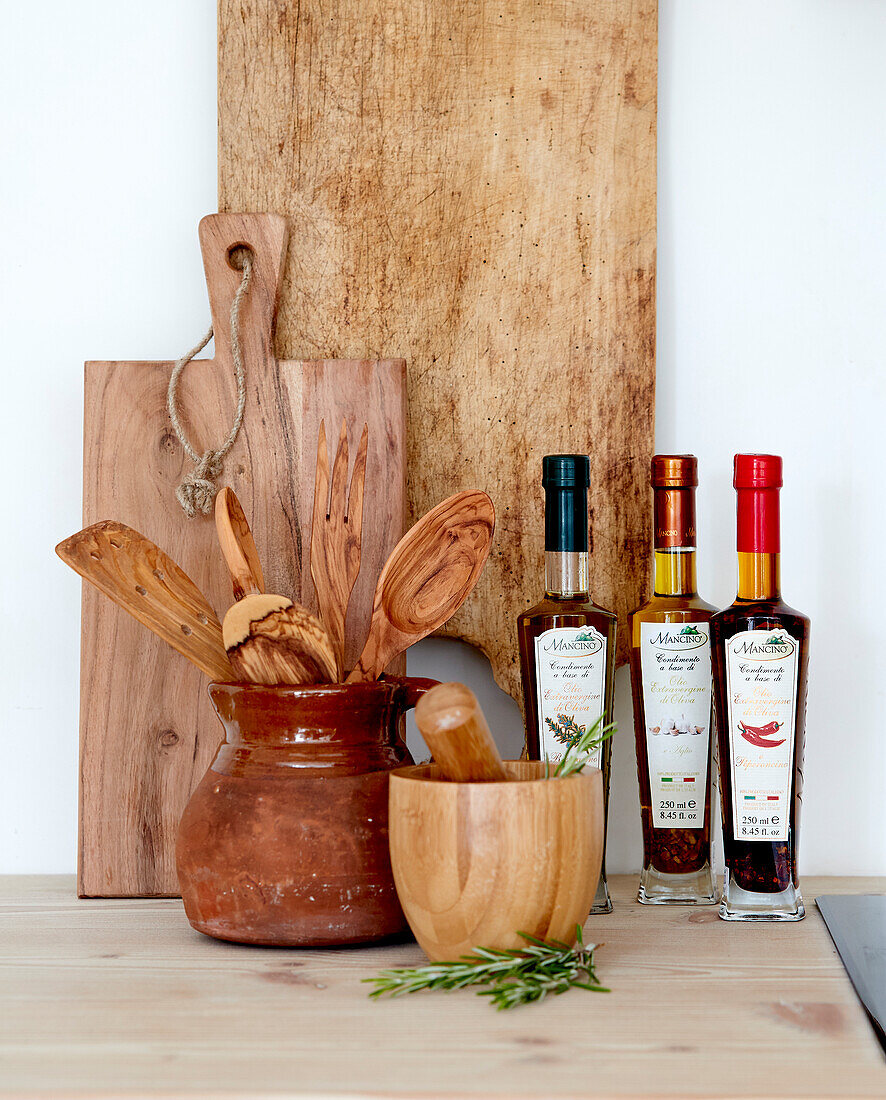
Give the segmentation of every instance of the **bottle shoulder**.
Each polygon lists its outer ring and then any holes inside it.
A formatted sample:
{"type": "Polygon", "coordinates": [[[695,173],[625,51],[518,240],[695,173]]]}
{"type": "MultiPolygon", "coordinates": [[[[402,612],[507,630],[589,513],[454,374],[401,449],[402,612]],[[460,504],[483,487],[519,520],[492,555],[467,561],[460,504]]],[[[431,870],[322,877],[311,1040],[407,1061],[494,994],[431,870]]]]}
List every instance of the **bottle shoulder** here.
{"type": "Polygon", "coordinates": [[[810,619],[806,614],[792,607],[780,598],[765,600],[748,600],[738,599],[730,606],[716,613],[711,620],[713,630],[718,633],[734,633],[741,630],[764,629],[781,625],[807,635],[810,628],[810,619]]]}
{"type": "Polygon", "coordinates": [[[687,596],[683,595],[675,596],[654,595],[629,615],[630,620],[641,622],[677,622],[681,621],[692,622],[706,622],[716,613],[717,608],[703,600],[697,595],[687,596]]]}
{"type": "Polygon", "coordinates": [[[602,607],[589,598],[585,597],[576,598],[572,597],[557,598],[546,595],[540,602],[519,614],[518,621],[523,622],[541,618],[588,615],[609,620],[615,622],[617,617],[614,613],[602,607]]]}

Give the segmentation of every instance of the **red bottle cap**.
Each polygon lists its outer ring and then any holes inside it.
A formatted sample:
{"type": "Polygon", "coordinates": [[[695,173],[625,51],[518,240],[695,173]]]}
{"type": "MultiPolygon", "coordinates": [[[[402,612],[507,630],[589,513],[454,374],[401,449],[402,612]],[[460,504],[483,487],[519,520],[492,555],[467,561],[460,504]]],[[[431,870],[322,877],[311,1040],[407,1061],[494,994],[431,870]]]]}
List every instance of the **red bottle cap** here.
{"type": "Polygon", "coordinates": [[[737,454],[734,461],[734,485],[737,491],[737,550],[741,553],[780,553],[779,491],[782,486],[782,458],[775,455],[737,454]]]}
{"type": "Polygon", "coordinates": [[[781,488],[783,483],[782,472],[782,458],[776,455],[758,454],[736,454],[734,460],[734,485],[735,489],[748,488],[781,488]]]}

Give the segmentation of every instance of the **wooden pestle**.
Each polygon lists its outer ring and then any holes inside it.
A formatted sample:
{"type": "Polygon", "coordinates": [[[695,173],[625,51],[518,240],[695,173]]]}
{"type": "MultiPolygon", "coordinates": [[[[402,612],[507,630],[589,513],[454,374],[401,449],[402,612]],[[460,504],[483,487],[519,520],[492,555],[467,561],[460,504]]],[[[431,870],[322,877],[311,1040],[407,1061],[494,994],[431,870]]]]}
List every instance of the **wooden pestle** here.
{"type": "Polygon", "coordinates": [[[505,768],[494,742],[483,712],[473,692],[466,685],[456,682],[438,684],[424,694],[417,704],[415,714],[417,726],[432,753],[435,762],[446,779],[461,782],[503,781],[511,778],[505,768]]]}

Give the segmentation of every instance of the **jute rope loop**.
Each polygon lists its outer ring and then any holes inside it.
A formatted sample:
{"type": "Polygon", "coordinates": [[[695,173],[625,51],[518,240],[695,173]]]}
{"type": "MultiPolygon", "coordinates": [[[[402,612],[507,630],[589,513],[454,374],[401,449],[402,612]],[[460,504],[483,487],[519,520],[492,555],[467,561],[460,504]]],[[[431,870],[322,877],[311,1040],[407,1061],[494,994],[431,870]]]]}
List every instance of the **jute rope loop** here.
{"type": "Polygon", "coordinates": [[[168,412],[175,432],[185,451],[194,464],[194,470],[185,475],[176,490],[176,497],[190,519],[199,514],[210,515],[217,490],[216,481],[222,472],[224,459],[235,443],[243,422],[246,399],[246,379],[240,343],[239,315],[242,302],[249,286],[252,272],[252,256],[245,250],[243,256],[243,276],[232,303],[230,316],[232,352],[237,386],[237,407],[231,429],[223,443],[218,448],[206,450],[202,455],[197,452],[188,439],[179,416],[178,403],[178,388],[181,375],[186,366],[213,338],[212,325],[201,341],[176,363],[170,378],[167,397],[168,412]]]}

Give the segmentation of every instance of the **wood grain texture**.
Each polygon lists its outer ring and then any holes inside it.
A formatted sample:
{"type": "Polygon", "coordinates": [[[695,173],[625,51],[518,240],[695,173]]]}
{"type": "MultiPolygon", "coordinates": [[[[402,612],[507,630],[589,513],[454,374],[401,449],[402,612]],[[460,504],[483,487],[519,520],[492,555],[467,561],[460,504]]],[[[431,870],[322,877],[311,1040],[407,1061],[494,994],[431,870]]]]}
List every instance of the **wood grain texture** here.
{"type": "MultiPolygon", "coordinates": [[[[384,967],[419,965],[425,957],[417,943],[349,950],[236,948],[211,941],[190,930],[179,901],[76,901],[73,877],[0,879],[0,1059],[2,1096],[137,1096],[250,1098],[269,1093],[277,1097],[514,1097],[882,1097],[886,1091],[886,1063],[815,907],[796,925],[728,925],[710,911],[636,904],[636,875],[610,878],[615,911],[586,922],[588,942],[606,941],[597,956],[601,979],[613,989],[607,996],[574,992],[522,1010],[499,1013],[470,992],[425,994],[372,1004],[361,981],[384,967]]],[[[803,879],[803,895],[885,892],[886,879],[803,879]]]]}
{"type": "Polygon", "coordinates": [[[403,354],[409,361],[409,511],[413,520],[450,492],[476,485],[491,493],[500,516],[500,535],[489,567],[472,599],[442,631],[483,648],[501,685],[520,701],[515,624],[517,613],[538,600],[543,582],[541,459],[546,452],[588,452],[591,457],[590,510],[593,596],[621,618],[620,660],[627,660],[626,613],[646,598],[650,541],[648,471],[653,442],[654,399],[656,0],[542,0],[538,3],[339,0],[279,4],[264,0],[219,0],[219,208],[272,209],[288,215],[293,242],[286,269],[279,335],[281,353],[294,356],[403,354]]]}
{"type": "Polygon", "coordinates": [[[454,495],[439,503],[411,527],[399,542],[386,562],[377,582],[369,632],[358,661],[347,678],[347,683],[377,679],[396,657],[412,645],[447,623],[475,588],[490,553],[495,523],[495,510],[486,492],[468,490],[454,495]]]}
{"type": "Polygon", "coordinates": [[[320,617],[329,634],[339,671],[344,671],[344,651],[345,623],[350,596],[360,570],[365,478],[368,441],[368,425],[364,425],[354,462],[349,488],[347,478],[349,459],[347,423],[342,422],[330,483],[329,462],[325,423],[321,421],[318,441],[311,540],[311,575],[317,597],[320,617]]]}
{"type": "Polygon", "coordinates": [[[320,621],[303,607],[293,603],[287,598],[271,594],[247,595],[228,610],[223,623],[223,640],[226,651],[238,679],[251,683],[288,685],[336,682],[338,669],[335,655],[329,635],[320,621]]]}
{"type": "Polygon", "coordinates": [[[418,702],[415,715],[416,725],[431,753],[433,762],[446,779],[462,782],[503,781],[509,777],[476,696],[466,685],[456,682],[441,683],[429,691],[418,702]]]}
{"type": "Polygon", "coordinates": [[[214,512],[218,542],[230,574],[234,599],[239,600],[248,594],[259,594],[265,591],[263,571],[251,530],[236,494],[228,486],[224,486],[216,496],[214,512]]]}
{"type": "MultiPolygon", "coordinates": [[[[192,443],[200,449],[222,442],[237,406],[229,337],[229,306],[241,275],[226,262],[229,247],[246,243],[253,251],[253,280],[240,314],[249,391],[243,430],[226,460],[222,482],[232,486],[251,521],[269,588],[315,610],[308,560],[313,494],[313,468],[319,420],[372,426],[367,465],[367,520],[363,534],[364,571],[355,589],[347,625],[346,659],[355,660],[367,632],[376,577],[405,527],[405,365],[402,360],[283,362],[273,356],[274,309],[286,241],[284,220],[269,215],[216,215],[202,221],[200,231],[216,338],[216,358],[189,363],[181,378],[180,405],[192,443]]],[[[79,888],[83,895],[172,895],[178,892],[174,861],[175,830],[185,804],[210,763],[222,736],[202,675],[89,586],[84,586],[82,615],[79,888]]],[[[230,605],[230,582],[210,516],[187,520],[173,491],[190,466],[168,420],[165,396],[173,362],[88,362],[86,366],[84,428],[84,525],[111,517],[142,531],[178,561],[219,614],[230,605]]],[[[195,333],[202,331],[206,319],[195,318],[195,333]]]]}
{"type": "Polygon", "coordinates": [[[592,906],[600,874],[604,837],[602,772],[592,767],[566,779],[545,779],[545,762],[509,761],[505,764],[511,781],[494,783],[452,783],[435,764],[397,768],[390,779],[389,814],[390,853],[397,893],[413,934],[431,961],[457,959],[481,946],[512,950],[525,944],[519,932],[573,944],[577,925],[583,925],[592,906]]]}
{"type": "Polygon", "coordinates": [[[213,609],[183,570],[152,542],[130,528],[115,521],[101,521],[71,536],[56,547],[56,552],[62,560],[111,600],[211,678],[225,680],[234,674],[225,653],[221,625],[213,609]]]}

